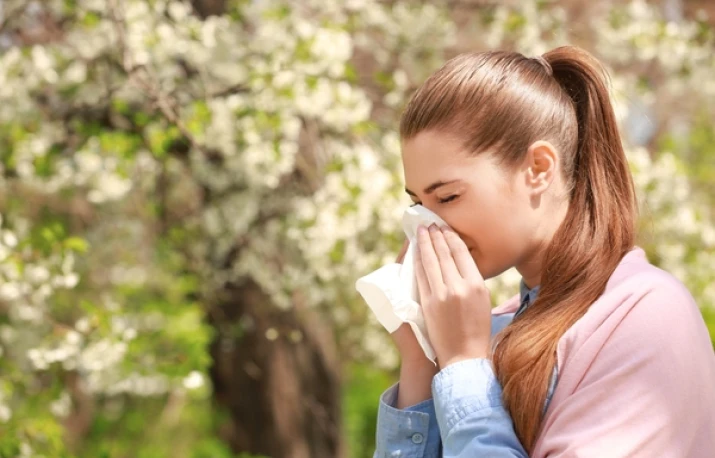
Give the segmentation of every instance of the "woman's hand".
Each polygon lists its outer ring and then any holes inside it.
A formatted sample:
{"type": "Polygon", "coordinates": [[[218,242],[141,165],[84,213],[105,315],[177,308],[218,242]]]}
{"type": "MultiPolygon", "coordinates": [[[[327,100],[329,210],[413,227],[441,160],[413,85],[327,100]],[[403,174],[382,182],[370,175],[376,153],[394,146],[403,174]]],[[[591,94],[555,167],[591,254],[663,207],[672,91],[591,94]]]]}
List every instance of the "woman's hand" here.
{"type": "MultiPolygon", "coordinates": [[[[400,327],[391,334],[391,336],[397,348],[403,363],[408,362],[424,363],[425,362],[432,366],[432,364],[426,357],[416,338],[414,333],[411,328],[407,323],[403,323],[400,327]]],[[[402,263],[409,247],[409,240],[405,240],[396,260],[397,263],[402,263]]]]}
{"type": "Polygon", "coordinates": [[[419,255],[415,256],[415,268],[420,299],[430,340],[435,351],[441,369],[455,363],[467,359],[488,357],[491,329],[491,299],[482,277],[465,244],[453,230],[432,225],[429,230],[421,225],[418,229],[418,250],[419,255]]]}
{"type": "MultiPolygon", "coordinates": [[[[417,340],[413,331],[407,323],[403,323],[391,336],[399,352],[401,361],[400,370],[399,388],[395,408],[402,409],[414,405],[431,398],[431,382],[437,372],[437,368],[425,355],[417,340]]],[[[410,242],[406,240],[395,262],[402,263],[410,242]]]]}

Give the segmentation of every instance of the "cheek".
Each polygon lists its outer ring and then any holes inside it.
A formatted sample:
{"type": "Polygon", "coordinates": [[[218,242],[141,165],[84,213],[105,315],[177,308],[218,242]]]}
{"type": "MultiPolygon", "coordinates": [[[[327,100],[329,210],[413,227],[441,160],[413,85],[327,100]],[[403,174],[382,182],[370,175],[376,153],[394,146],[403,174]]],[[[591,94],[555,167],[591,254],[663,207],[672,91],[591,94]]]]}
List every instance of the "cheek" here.
{"type": "Polygon", "coordinates": [[[448,220],[446,214],[443,218],[460,236],[465,243],[471,250],[471,254],[479,264],[491,264],[495,263],[501,265],[505,259],[511,257],[511,248],[515,245],[514,241],[517,236],[515,229],[518,219],[518,215],[514,215],[511,209],[501,206],[491,206],[485,202],[480,205],[457,210],[448,220]]]}
{"type": "Polygon", "coordinates": [[[484,230],[488,223],[478,212],[469,209],[472,207],[466,206],[456,206],[450,211],[443,211],[441,216],[445,221],[460,237],[465,244],[471,249],[480,246],[482,237],[480,235],[484,230]]]}
{"type": "Polygon", "coordinates": [[[508,210],[498,204],[496,200],[492,199],[487,196],[487,198],[473,199],[465,199],[460,205],[456,206],[450,215],[445,215],[451,219],[444,218],[463,238],[468,239],[478,244],[484,239],[491,239],[496,228],[504,225],[504,221],[508,218],[508,210]]]}
{"type": "Polygon", "coordinates": [[[493,256],[503,249],[505,244],[514,237],[514,221],[519,219],[510,201],[510,196],[506,196],[496,184],[475,187],[455,205],[438,206],[434,211],[453,229],[458,233],[467,246],[475,252],[482,255],[493,256]]]}

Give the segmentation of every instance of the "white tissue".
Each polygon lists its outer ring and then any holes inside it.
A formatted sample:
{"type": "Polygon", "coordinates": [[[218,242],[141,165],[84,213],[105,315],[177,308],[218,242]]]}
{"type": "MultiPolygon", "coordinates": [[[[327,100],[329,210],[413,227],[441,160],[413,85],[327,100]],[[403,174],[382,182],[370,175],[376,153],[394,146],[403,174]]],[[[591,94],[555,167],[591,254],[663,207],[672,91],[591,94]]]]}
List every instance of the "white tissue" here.
{"type": "Polygon", "coordinates": [[[416,233],[419,225],[429,226],[434,223],[441,227],[448,226],[440,217],[421,205],[416,205],[406,209],[402,219],[404,231],[410,243],[402,264],[396,263],[390,263],[357,280],[356,288],[371,309],[382,326],[390,333],[394,332],[405,322],[409,324],[426,356],[434,363],[436,356],[429,341],[420,304],[414,268],[414,259],[417,240],[416,233]]]}

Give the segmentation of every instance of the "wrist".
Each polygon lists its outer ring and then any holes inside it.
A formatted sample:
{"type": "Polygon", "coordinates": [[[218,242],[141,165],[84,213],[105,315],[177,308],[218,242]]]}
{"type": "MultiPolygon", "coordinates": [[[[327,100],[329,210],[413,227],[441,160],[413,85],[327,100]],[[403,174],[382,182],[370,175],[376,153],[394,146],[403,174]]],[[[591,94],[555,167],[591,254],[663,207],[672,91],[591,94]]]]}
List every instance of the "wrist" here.
{"type": "Polygon", "coordinates": [[[418,349],[411,349],[407,350],[403,349],[399,349],[400,358],[401,364],[408,364],[412,366],[435,366],[435,363],[434,363],[428,359],[421,347],[416,348],[418,349]]]}
{"type": "Polygon", "coordinates": [[[408,362],[417,364],[421,362],[426,362],[431,364],[417,340],[413,332],[408,323],[403,323],[396,331],[391,334],[393,340],[398,350],[400,357],[403,362],[408,362]]]}
{"type": "Polygon", "coordinates": [[[462,354],[452,355],[447,357],[443,360],[438,360],[439,366],[441,370],[449,366],[463,361],[475,359],[489,359],[488,355],[486,351],[478,351],[466,354],[462,354]]]}
{"type": "Polygon", "coordinates": [[[394,407],[401,409],[418,404],[432,398],[432,393],[431,388],[434,377],[437,375],[438,369],[433,363],[426,358],[422,360],[402,361],[400,369],[400,380],[397,399],[394,407]]]}
{"type": "Polygon", "coordinates": [[[432,362],[423,355],[421,358],[408,359],[402,358],[400,364],[400,368],[402,372],[406,371],[418,373],[435,373],[439,371],[438,366],[436,362],[432,362]]]}

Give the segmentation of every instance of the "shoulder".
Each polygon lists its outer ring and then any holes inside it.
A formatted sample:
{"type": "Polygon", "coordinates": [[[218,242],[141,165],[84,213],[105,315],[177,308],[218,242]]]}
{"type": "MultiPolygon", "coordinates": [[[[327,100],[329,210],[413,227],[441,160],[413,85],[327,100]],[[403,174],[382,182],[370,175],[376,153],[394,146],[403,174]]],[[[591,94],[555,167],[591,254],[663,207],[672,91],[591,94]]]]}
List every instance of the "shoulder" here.
{"type": "Polygon", "coordinates": [[[544,436],[551,434],[546,448],[575,447],[606,449],[633,450],[627,455],[650,456],[679,456],[677,452],[711,449],[715,415],[710,407],[715,403],[715,390],[711,389],[715,376],[715,356],[710,338],[699,310],[687,288],[674,276],[650,264],[641,255],[627,257],[614,273],[604,293],[578,321],[562,336],[557,348],[559,376],[555,392],[545,420],[544,436]],[[564,443],[562,433],[567,430],[576,431],[584,437],[599,438],[598,442],[564,443]]]}
{"type": "Polygon", "coordinates": [[[669,273],[650,264],[640,252],[635,256],[627,256],[614,273],[604,293],[590,308],[587,313],[564,334],[559,343],[557,353],[560,366],[576,360],[590,362],[598,358],[605,358],[614,360],[639,359],[643,362],[648,360],[656,364],[670,364],[688,354],[688,360],[715,367],[712,344],[701,313],[691,294],[682,282],[669,273]]]}
{"type": "MultiPolygon", "coordinates": [[[[618,336],[634,345],[648,344],[657,348],[667,347],[671,350],[686,350],[699,343],[701,347],[711,347],[709,336],[699,308],[690,292],[682,282],[666,271],[651,266],[651,268],[632,276],[623,282],[619,291],[604,294],[603,302],[608,304],[605,311],[610,307],[615,307],[613,313],[616,318],[614,333],[614,337],[618,336]]],[[[644,351],[639,348],[629,348],[633,351],[644,351]]]]}
{"type": "Polygon", "coordinates": [[[633,321],[636,317],[649,318],[642,324],[652,326],[665,325],[672,327],[675,323],[669,320],[678,318],[677,322],[686,323],[688,317],[702,321],[701,313],[691,293],[681,281],[668,272],[651,264],[644,258],[624,262],[616,270],[612,276],[602,296],[593,306],[589,312],[606,314],[615,313],[622,317],[624,321],[633,321]]]}
{"type": "Polygon", "coordinates": [[[715,391],[711,386],[715,376],[715,354],[710,336],[701,313],[688,289],[671,274],[654,267],[625,279],[618,287],[606,292],[592,307],[583,318],[583,322],[578,322],[564,336],[563,344],[559,342],[563,379],[575,391],[597,386],[604,390],[617,389],[630,395],[620,398],[629,403],[636,396],[643,396],[643,388],[648,386],[648,398],[653,402],[657,401],[662,409],[674,418],[689,416],[705,418],[713,425],[714,416],[702,410],[701,401],[711,405],[715,400],[715,391]]]}
{"type": "MultiPolygon", "coordinates": [[[[591,307],[583,318],[584,321],[594,321],[600,324],[602,320],[606,320],[612,317],[615,321],[632,321],[635,315],[643,314],[648,315],[652,313],[664,318],[673,318],[687,316],[697,317],[702,321],[699,309],[687,287],[678,279],[668,272],[653,265],[648,261],[643,250],[636,248],[627,254],[611,276],[603,294],[591,307]]],[[[659,321],[646,320],[654,325],[659,321]]]]}

